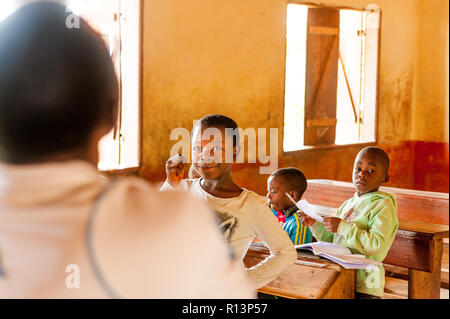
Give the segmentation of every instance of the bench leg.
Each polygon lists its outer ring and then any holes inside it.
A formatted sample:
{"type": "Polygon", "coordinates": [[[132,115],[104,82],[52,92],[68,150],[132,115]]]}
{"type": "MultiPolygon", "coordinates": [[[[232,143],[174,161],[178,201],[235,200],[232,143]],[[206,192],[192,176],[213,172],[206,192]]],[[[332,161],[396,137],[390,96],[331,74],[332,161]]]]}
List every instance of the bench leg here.
{"type": "Polygon", "coordinates": [[[433,253],[431,257],[432,272],[426,272],[417,270],[409,269],[408,296],[409,299],[440,299],[441,277],[441,268],[442,256],[443,250],[442,239],[438,240],[435,240],[431,243],[435,248],[431,250],[433,253]]]}

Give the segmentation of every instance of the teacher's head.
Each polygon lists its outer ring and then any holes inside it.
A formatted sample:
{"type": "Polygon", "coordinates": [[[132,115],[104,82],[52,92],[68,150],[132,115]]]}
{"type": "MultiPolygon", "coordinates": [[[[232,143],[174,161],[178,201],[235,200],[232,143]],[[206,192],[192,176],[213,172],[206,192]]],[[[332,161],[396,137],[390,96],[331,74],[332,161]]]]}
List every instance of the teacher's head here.
{"type": "Polygon", "coordinates": [[[113,65],[107,48],[100,35],[96,32],[81,18],[79,24],[70,24],[71,14],[60,4],[49,2],[40,2],[23,6],[0,23],[0,162],[11,164],[29,164],[64,160],[81,159],[96,163],[98,159],[98,140],[112,129],[117,118],[118,84],[113,65]]]}

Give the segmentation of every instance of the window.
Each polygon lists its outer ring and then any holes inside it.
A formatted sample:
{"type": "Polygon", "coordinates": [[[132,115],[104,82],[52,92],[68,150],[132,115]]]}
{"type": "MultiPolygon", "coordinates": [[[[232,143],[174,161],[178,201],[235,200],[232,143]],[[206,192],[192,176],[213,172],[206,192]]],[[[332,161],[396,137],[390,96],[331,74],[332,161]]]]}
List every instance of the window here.
{"type": "Polygon", "coordinates": [[[98,169],[103,170],[114,170],[139,166],[140,128],[140,39],[140,0],[67,0],[67,6],[69,10],[87,20],[104,38],[114,62],[119,81],[120,99],[118,123],[114,129],[100,141],[99,150],[99,160],[98,169]]]}
{"type": "Polygon", "coordinates": [[[16,0],[1,0],[0,3],[0,22],[12,13],[17,7],[17,5],[16,0]]]}
{"type": "Polygon", "coordinates": [[[379,13],[377,9],[356,10],[322,7],[316,7],[298,4],[287,4],[285,104],[283,151],[293,151],[326,145],[339,145],[376,142],[376,119],[378,64],[379,13]]]}
{"type": "MultiPolygon", "coordinates": [[[[114,62],[120,85],[120,105],[118,122],[114,130],[102,139],[99,146],[99,158],[98,169],[103,170],[114,170],[135,167],[139,167],[140,129],[140,46],[140,12],[141,0],[66,0],[67,8],[75,14],[73,21],[69,21],[70,27],[76,27],[76,16],[81,16],[102,34],[109,49],[114,62]]],[[[0,0],[0,22],[21,5],[32,1],[26,0],[0,0]]]]}

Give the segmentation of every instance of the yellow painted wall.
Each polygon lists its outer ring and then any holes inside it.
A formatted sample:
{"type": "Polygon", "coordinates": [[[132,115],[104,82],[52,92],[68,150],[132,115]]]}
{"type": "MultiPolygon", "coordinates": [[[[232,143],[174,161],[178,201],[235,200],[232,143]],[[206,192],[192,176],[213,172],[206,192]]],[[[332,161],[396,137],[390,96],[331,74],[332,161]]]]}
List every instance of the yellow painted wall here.
{"type": "Polygon", "coordinates": [[[449,91],[448,68],[449,54],[448,50],[449,44],[449,0],[427,0],[418,2],[418,10],[419,16],[418,23],[417,60],[416,83],[415,81],[416,93],[413,111],[414,133],[414,139],[418,140],[438,142],[448,142],[449,135],[449,125],[448,112],[449,108],[448,89],[449,91]]]}
{"type": "Polygon", "coordinates": [[[281,127],[283,118],[284,53],[285,2],[270,0],[229,0],[225,1],[209,0],[146,0],[144,6],[143,103],[143,163],[153,170],[157,169],[163,165],[169,154],[170,147],[174,142],[169,141],[170,130],[179,126],[191,129],[193,119],[198,119],[207,114],[217,112],[224,113],[232,117],[243,127],[281,127]]]}
{"type": "MultiPolygon", "coordinates": [[[[282,155],[284,92],[286,0],[144,0],[143,61],[142,176],[153,181],[159,181],[164,178],[164,165],[171,147],[176,142],[169,139],[171,130],[178,127],[192,128],[192,121],[210,113],[223,113],[235,119],[242,128],[274,127],[279,129],[279,166],[295,166],[301,169],[308,178],[326,178],[340,180],[350,180],[353,160],[360,148],[356,147],[288,155],[282,155]]],[[[425,73],[430,67],[441,77],[442,61],[432,59],[434,49],[418,49],[421,43],[425,44],[437,21],[445,18],[438,8],[422,12],[429,2],[441,3],[445,0],[373,0],[367,1],[345,0],[330,0],[325,4],[362,8],[374,2],[381,8],[382,22],[380,64],[379,119],[378,129],[379,143],[389,145],[418,138],[434,140],[438,136],[442,138],[442,121],[430,130],[429,122],[419,122],[429,105],[435,105],[436,118],[444,117],[449,104],[439,102],[434,93],[443,91],[448,85],[448,73],[445,81],[430,80],[425,73]],[[429,92],[429,82],[438,87],[429,92]]],[[[234,172],[234,179],[242,185],[263,193],[267,175],[259,175],[256,166],[239,167],[234,172]]],[[[441,34],[433,42],[439,42],[441,34]]],[[[445,140],[448,144],[448,134],[445,140]]]]}

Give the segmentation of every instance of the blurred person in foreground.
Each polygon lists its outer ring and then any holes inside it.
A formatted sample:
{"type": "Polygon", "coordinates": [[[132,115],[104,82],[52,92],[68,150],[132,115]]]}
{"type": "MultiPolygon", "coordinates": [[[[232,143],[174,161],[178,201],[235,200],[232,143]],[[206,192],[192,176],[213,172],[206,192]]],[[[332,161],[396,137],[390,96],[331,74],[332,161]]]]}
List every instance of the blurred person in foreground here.
{"type": "Polygon", "coordinates": [[[38,2],[21,7],[0,24],[0,298],[255,298],[241,266],[231,259],[228,245],[216,225],[213,214],[205,204],[183,193],[161,193],[146,182],[137,178],[125,178],[108,183],[97,171],[99,140],[113,128],[118,114],[118,84],[111,59],[102,38],[81,18],[80,28],[66,28],[66,19],[70,13],[60,3],[38,2]],[[202,218],[191,219],[194,214],[202,218]]]}

